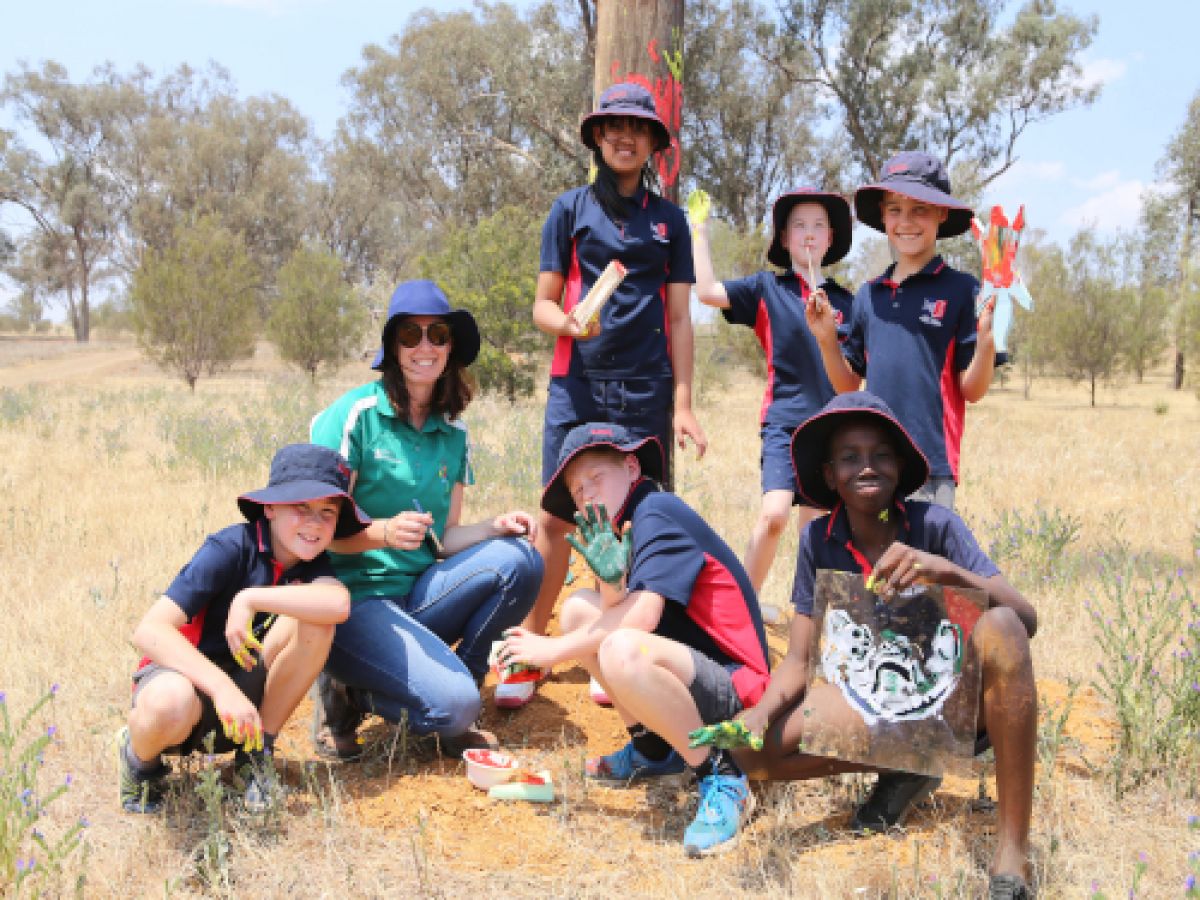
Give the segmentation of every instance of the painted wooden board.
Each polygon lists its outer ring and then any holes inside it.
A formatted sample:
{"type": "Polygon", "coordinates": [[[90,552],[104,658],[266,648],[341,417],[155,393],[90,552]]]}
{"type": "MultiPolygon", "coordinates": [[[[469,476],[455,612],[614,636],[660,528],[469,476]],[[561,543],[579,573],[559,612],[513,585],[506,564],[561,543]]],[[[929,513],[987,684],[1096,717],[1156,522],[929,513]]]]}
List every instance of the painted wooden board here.
{"type": "Polygon", "coordinates": [[[889,598],[867,590],[862,575],[824,570],[817,572],[808,693],[802,706],[804,734],[800,749],[806,753],[929,775],[941,775],[952,758],[973,756],[981,674],[970,636],[987,603],[984,592],[922,584],[889,598]]]}

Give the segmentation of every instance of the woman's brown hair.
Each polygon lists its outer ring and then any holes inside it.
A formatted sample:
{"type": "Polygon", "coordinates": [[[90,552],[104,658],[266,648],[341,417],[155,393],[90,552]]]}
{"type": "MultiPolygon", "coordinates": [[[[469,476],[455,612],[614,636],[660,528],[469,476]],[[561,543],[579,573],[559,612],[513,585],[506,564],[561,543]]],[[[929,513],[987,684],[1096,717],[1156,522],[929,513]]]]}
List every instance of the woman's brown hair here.
{"type": "MultiPolygon", "coordinates": [[[[450,354],[444,372],[434,384],[430,414],[441,413],[449,420],[458,419],[473,397],[475,389],[474,380],[466,368],[450,354]]],[[[381,367],[381,372],[384,389],[397,415],[407,419],[409,412],[409,396],[402,371],[395,353],[395,347],[386,345],[385,354],[381,367]]]]}

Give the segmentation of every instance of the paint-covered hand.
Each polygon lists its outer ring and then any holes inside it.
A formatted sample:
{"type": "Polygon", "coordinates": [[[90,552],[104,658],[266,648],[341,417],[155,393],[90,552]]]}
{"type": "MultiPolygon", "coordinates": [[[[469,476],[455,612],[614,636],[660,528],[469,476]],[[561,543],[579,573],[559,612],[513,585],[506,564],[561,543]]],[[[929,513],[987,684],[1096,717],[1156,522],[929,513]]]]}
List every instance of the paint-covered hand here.
{"type": "Polygon", "coordinates": [[[255,612],[246,598],[246,593],[242,590],[232,601],[227,616],[224,634],[232,656],[239,666],[246,671],[252,670],[258,661],[262,645],[253,632],[253,620],[255,612]]]}
{"type": "Polygon", "coordinates": [[[584,513],[576,512],[575,520],[579,528],[579,540],[573,535],[567,535],[567,540],[581,555],[598,578],[613,586],[619,586],[625,577],[629,562],[631,541],[628,537],[629,522],[620,537],[615,533],[605,505],[587,503],[584,513]]]}
{"type": "Polygon", "coordinates": [[[226,738],[236,744],[242,745],[246,752],[263,749],[263,729],[258,709],[254,705],[231,681],[228,686],[213,693],[212,700],[226,738]]]}
{"type": "Polygon", "coordinates": [[[754,750],[761,750],[764,744],[761,735],[753,733],[741,720],[729,720],[717,724],[704,726],[689,733],[689,747],[712,746],[718,749],[729,750],[748,747],[754,750]]]}
{"type": "Polygon", "coordinates": [[[897,541],[892,543],[879,558],[866,582],[867,589],[884,596],[890,596],[918,583],[935,584],[942,583],[947,574],[948,561],[942,557],[921,551],[897,541]]]}
{"type": "Polygon", "coordinates": [[[694,189],[687,198],[687,211],[689,219],[693,227],[706,222],[711,212],[711,199],[709,194],[701,189],[694,189]]]}

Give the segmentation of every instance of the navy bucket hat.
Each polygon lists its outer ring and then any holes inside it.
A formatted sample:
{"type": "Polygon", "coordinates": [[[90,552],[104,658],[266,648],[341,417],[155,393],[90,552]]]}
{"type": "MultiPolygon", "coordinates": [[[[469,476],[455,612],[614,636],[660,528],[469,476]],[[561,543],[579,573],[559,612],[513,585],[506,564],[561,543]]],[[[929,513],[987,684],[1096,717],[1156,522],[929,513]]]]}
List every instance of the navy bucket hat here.
{"type": "Polygon", "coordinates": [[[662,151],[670,146],[671,138],[669,130],[657,112],[654,100],[649,90],[641,85],[629,82],[613,84],[601,94],[595,111],[585,116],[580,122],[580,136],[583,143],[591,150],[596,150],[597,146],[592,133],[593,127],[605,117],[626,116],[648,120],[656,136],[655,151],[662,151]]]}
{"type": "Polygon", "coordinates": [[[874,421],[890,433],[896,451],[904,461],[897,485],[897,497],[906,497],[921,487],[929,477],[929,465],[926,458],[883,400],[865,390],[838,394],[818,412],[801,425],[793,435],[791,449],[793,464],[801,495],[812,505],[830,510],[840,501],[837,493],[826,484],[823,465],[828,461],[830,438],[836,428],[854,419],[874,421]]]}
{"type": "Polygon", "coordinates": [[[855,210],[858,220],[878,231],[884,231],[881,208],[882,197],[887,192],[897,193],[915,200],[946,208],[949,212],[947,218],[939,227],[938,238],[958,237],[969,229],[973,214],[971,207],[953,197],[948,174],[939,159],[923,151],[905,151],[896,154],[885,163],[881,181],[858,188],[855,197],[855,210]]]}
{"type": "Polygon", "coordinates": [[[357,505],[349,494],[351,470],[343,457],[335,451],[320,445],[302,443],[287,445],[276,452],[271,464],[268,487],[246,493],[238,497],[238,506],[247,520],[254,521],[263,517],[263,506],[269,504],[295,504],[320,499],[343,498],[335,531],[335,538],[346,538],[358,533],[373,521],[357,505]]]}
{"type": "Polygon", "coordinates": [[[568,433],[560,449],[556,471],[544,489],[541,504],[543,509],[560,519],[571,522],[577,509],[566,484],[564,474],[566,467],[574,457],[583,451],[600,447],[609,447],[622,452],[636,454],[643,475],[661,483],[664,476],[665,464],[663,449],[656,437],[636,439],[622,426],[604,422],[595,422],[577,426],[568,433]]]}
{"type": "Polygon", "coordinates": [[[780,268],[789,269],[792,265],[790,253],[782,246],[782,236],[786,228],[788,216],[793,208],[802,203],[817,203],[824,207],[828,215],[833,236],[831,244],[821,261],[820,265],[830,265],[844,258],[852,247],[852,218],[849,204],[845,198],[839,194],[821,191],[810,187],[800,187],[780,195],[774,203],[772,213],[774,231],[767,255],[769,261],[780,268]]]}
{"type": "Polygon", "coordinates": [[[426,280],[415,280],[401,283],[395,290],[389,302],[387,319],[382,332],[381,345],[372,364],[372,369],[381,370],[384,358],[394,352],[394,324],[403,317],[422,315],[436,316],[445,320],[451,329],[451,358],[463,365],[469,365],[477,358],[481,342],[479,330],[474,318],[470,312],[464,309],[452,309],[445,294],[434,282],[426,280]]]}

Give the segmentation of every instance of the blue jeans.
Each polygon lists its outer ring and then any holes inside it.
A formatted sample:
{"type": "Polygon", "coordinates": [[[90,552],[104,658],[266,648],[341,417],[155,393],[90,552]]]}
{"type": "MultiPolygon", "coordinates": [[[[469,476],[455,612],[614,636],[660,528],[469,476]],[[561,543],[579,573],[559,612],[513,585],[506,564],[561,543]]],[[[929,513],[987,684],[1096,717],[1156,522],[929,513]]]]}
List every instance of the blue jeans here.
{"type": "Polygon", "coordinates": [[[543,560],[528,541],[517,537],[486,540],[428,568],[405,597],[373,597],[354,601],[349,619],[338,626],[325,671],[345,686],[354,707],[397,723],[406,717],[409,727],[418,734],[436,733],[448,737],[464,733],[478,718],[481,702],[478,686],[486,673],[489,650],[505,629],[520,623],[531,608],[542,582],[543,560]],[[457,642],[457,653],[449,647],[457,642]]]}

